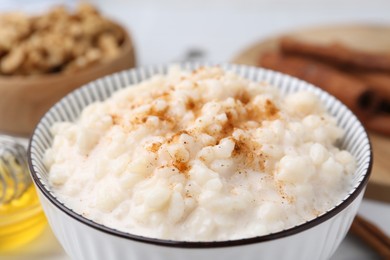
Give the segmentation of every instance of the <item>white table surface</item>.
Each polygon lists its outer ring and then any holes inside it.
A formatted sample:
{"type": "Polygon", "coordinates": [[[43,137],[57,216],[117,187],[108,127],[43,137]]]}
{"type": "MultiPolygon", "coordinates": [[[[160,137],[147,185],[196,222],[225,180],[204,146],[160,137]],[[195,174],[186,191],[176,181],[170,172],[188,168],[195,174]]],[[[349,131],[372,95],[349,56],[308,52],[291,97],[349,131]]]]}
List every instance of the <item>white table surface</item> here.
{"type": "MultiPolygon", "coordinates": [[[[318,25],[331,24],[354,24],[359,23],[390,24],[390,0],[372,0],[368,1],[360,0],[297,0],[293,1],[285,0],[234,0],[230,1],[216,0],[189,0],[185,1],[175,0],[128,0],[95,0],[89,1],[98,5],[104,13],[120,22],[130,30],[135,43],[138,61],[138,65],[146,65],[184,60],[189,49],[201,50],[205,54],[203,58],[212,61],[229,61],[244,48],[253,43],[266,37],[294,29],[318,25]]],[[[41,236],[13,257],[0,255],[0,259],[12,259],[69,260],[65,253],[48,227],[41,236]]],[[[372,250],[355,238],[348,235],[331,259],[336,260],[348,260],[379,259],[372,250]]],[[[372,221],[390,235],[390,204],[382,203],[364,199],[358,213],[372,221]]],[[[72,6],[78,1],[44,0],[0,0],[0,11],[9,10],[19,10],[31,12],[35,12],[43,10],[54,3],[61,2],[72,6]]]]}

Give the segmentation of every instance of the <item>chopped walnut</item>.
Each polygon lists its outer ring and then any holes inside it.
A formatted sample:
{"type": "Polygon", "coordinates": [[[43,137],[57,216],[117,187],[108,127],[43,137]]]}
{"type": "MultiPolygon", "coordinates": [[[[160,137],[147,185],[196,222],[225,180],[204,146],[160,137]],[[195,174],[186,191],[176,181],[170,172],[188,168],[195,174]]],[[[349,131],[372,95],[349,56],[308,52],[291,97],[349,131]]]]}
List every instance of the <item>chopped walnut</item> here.
{"type": "Polygon", "coordinates": [[[77,71],[99,62],[104,62],[115,58],[119,56],[124,37],[124,32],[117,25],[103,17],[94,6],[81,2],[74,12],[69,10],[63,6],[57,6],[45,14],[38,16],[28,16],[22,13],[9,13],[0,16],[0,75],[27,75],[77,71]]]}

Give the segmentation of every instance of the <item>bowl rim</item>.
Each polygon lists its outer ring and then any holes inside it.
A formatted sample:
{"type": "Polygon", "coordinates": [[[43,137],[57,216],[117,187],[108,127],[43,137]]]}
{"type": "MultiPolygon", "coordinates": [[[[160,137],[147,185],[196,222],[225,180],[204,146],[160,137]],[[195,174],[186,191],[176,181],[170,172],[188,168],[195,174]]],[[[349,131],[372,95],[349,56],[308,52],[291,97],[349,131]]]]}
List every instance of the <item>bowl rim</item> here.
{"type": "Polygon", "coordinates": [[[180,63],[166,63],[161,65],[137,67],[108,75],[90,82],[71,92],[65,96],[55,104],[42,116],[34,130],[29,142],[28,151],[28,165],[32,179],[39,190],[55,207],[73,219],[94,229],[105,233],[117,237],[143,243],[166,247],[187,249],[192,248],[218,248],[236,246],[241,246],[270,241],[287,237],[303,232],[328,220],[338,214],[350,205],[364,190],[371,174],[373,163],[373,158],[372,145],[366,129],[356,115],[337,98],[312,84],[292,76],[264,68],[232,63],[184,62],[180,63]],[[211,66],[221,66],[232,65],[236,68],[261,70],[285,77],[285,79],[294,80],[326,93],[328,97],[333,98],[340,103],[345,110],[350,112],[352,116],[363,129],[368,146],[369,156],[368,166],[364,174],[363,178],[350,194],[347,194],[345,198],[335,206],[321,215],[313,219],[289,228],[276,232],[265,235],[241,239],[214,241],[185,241],[162,239],[137,235],[111,228],[82,216],[71,209],[57,199],[45,186],[40,180],[33,166],[31,152],[33,140],[39,125],[48,112],[61,102],[66,97],[83,88],[87,88],[90,83],[100,80],[113,77],[115,75],[128,72],[159,67],[170,67],[167,65],[178,65],[184,70],[188,65],[211,66]]]}

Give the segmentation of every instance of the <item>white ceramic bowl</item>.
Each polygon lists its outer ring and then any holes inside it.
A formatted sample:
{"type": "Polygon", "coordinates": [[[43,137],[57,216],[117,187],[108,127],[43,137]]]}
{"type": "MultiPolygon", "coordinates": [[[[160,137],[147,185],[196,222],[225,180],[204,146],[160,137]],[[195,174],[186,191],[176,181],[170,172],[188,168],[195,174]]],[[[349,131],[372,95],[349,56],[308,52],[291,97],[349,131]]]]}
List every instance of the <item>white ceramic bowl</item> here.
{"type": "MultiPolygon", "coordinates": [[[[332,96],[309,84],[292,77],[268,70],[259,68],[228,64],[220,64],[222,68],[229,70],[254,81],[267,81],[280,88],[283,93],[289,93],[301,90],[308,90],[317,94],[328,110],[337,120],[339,126],[345,129],[345,135],[339,144],[342,148],[346,149],[357,158],[357,169],[352,180],[353,185],[347,196],[330,210],[317,218],[300,225],[272,234],[245,239],[214,242],[185,242],[156,239],[134,235],[109,228],[85,218],[67,207],[57,199],[48,182],[48,172],[42,161],[45,150],[51,146],[53,137],[50,133],[49,129],[55,122],[67,120],[74,121],[78,116],[83,108],[94,101],[106,99],[115,91],[131,84],[137,83],[155,74],[166,74],[168,66],[158,66],[128,70],[97,80],[73,92],[64,98],[48,111],[37,126],[31,140],[29,148],[29,167],[36,186],[38,187],[41,202],[52,229],[67,253],[74,259],[114,260],[131,259],[147,260],[152,259],[186,260],[205,259],[223,259],[227,260],[252,259],[327,259],[331,256],[345,236],[361,202],[371,169],[372,163],[372,156],[370,143],[366,132],[354,114],[345,106],[332,96]]],[[[205,64],[186,63],[180,65],[185,69],[193,69],[205,64]]]]}

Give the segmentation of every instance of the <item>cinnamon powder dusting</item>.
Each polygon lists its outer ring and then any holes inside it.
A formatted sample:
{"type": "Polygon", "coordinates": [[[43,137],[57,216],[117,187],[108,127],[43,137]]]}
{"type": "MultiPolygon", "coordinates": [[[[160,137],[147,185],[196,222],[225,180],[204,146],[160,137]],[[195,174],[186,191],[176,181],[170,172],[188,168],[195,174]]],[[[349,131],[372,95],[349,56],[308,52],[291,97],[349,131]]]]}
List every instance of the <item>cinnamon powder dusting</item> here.
{"type": "Polygon", "coordinates": [[[120,116],[116,114],[111,114],[112,121],[114,125],[116,125],[121,124],[122,119],[121,116],[120,116]]]}
{"type": "Polygon", "coordinates": [[[279,111],[277,107],[275,106],[273,102],[271,102],[268,98],[266,101],[265,109],[265,113],[266,117],[270,118],[274,118],[278,113],[279,111]]]}
{"type": "Polygon", "coordinates": [[[187,173],[190,168],[188,164],[189,163],[178,161],[180,160],[173,160],[172,163],[172,165],[178,169],[181,173],[187,173]]]}
{"type": "MultiPolygon", "coordinates": [[[[279,110],[271,100],[267,99],[263,105],[254,104],[252,96],[247,90],[243,89],[234,96],[234,101],[227,105],[222,105],[221,113],[226,115],[227,120],[221,124],[220,130],[214,131],[209,131],[205,128],[191,129],[196,132],[195,137],[199,134],[205,133],[213,137],[215,141],[206,145],[215,145],[225,138],[231,138],[235,142],[235,146],[232,155],[237,158],[242,162],[244,167],[250,167],[256,170],[264,171],[266,158],[261,152],[261,146],[250,138],[241,138],[237,140],[232,137],[235,130],[240,129],[244,131],[259,127],[264,120],[274,120],[278,118],[279,110]]],[[[160,99],[165,100],[168,104],[164,109],[158,109],[152,104],[149,110],[142,114],[135,116],[130,123],[134,126],[146,123],[149,116],[157,116],[160,122],[168,123],[168,128],[172,132],[163,143],[154,143],[145,149],[156,154],[162,145],[176,143],[182,134],[186,134],[191,135],[190,130],[184,129],[179,125],[180,119],[170,115],[171,108],[169,104],[172,100],[171,91],[175,91],[175,87],[170,85],[169,90],[152,94],[155,99],[160,99]]],[[[196,101],[189,96],[184,102],[186,113],[192,112],[195,121],[205,113],[202,109],[205,104],[210,101],[202,98],[196,101]]],[[[182,173],[188,172],[191,168],[188,163],[175,156],[169,164],[175,167],[182,173]]],[[[116,115],[112,115],[114,124],[118,124],[123,123],[121,118],[116,115]]]]}
{"type": "Polygon", "coordinates": [[[156,143],[152,143],[151,146],[150,146],[146,149],[151,152],[156,153],[160,148],[162,144],[163,143],[157,142],[156,143]]]}

